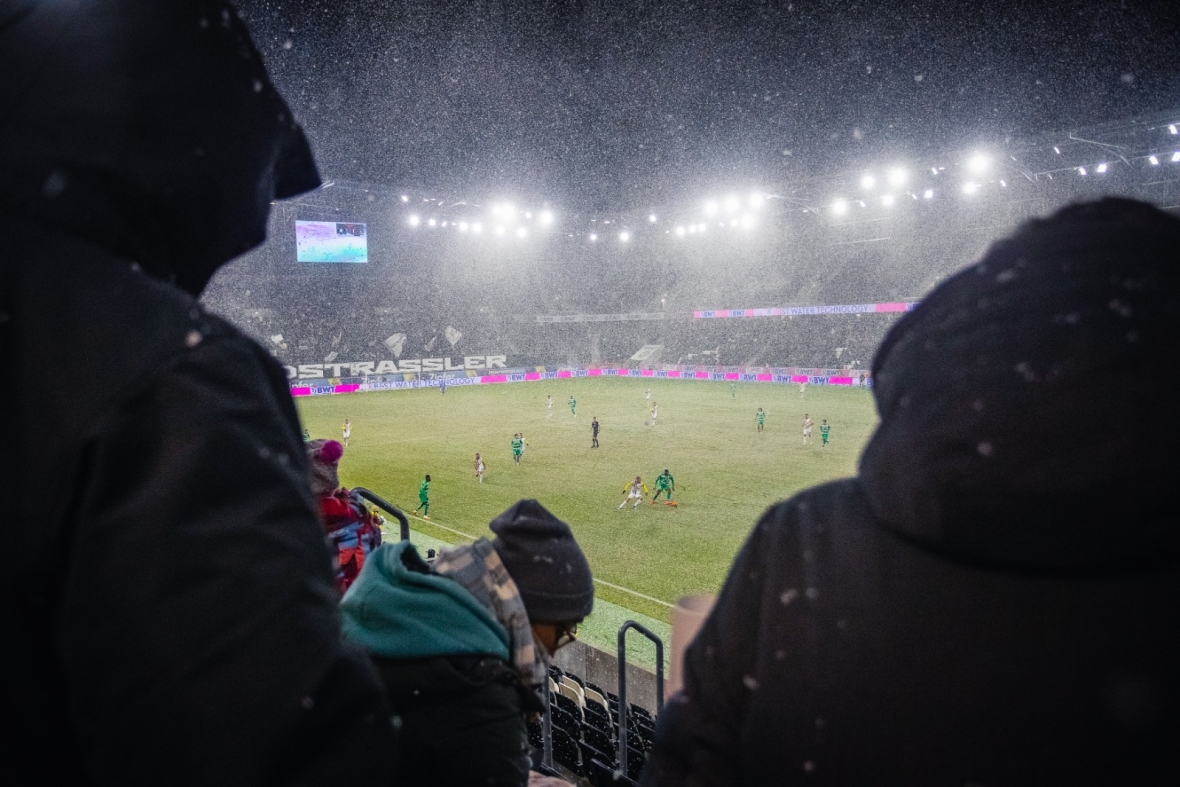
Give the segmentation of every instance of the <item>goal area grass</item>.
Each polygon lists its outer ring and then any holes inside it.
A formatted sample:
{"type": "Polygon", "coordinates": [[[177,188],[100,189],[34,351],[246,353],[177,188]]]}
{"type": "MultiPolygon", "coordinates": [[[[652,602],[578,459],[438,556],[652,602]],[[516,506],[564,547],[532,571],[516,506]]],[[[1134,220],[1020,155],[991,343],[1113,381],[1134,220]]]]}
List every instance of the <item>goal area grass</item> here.
{"type": "Polygon", "coordinates": [[[303,423],[314,438],[341,439],[344,419],[351,421],[351,436],[340,465],[340,481],[347,487],[364,486],[410,513],[418,504],[418,487],[430,473],[430,521],[410,518],[413,531],[454,544],[490,534],[488,523],[520,498],[535,498],[570,526],[591,563],[598,598],[662,621],[669,620],[670,605],[682,594],[716,591],[753,525],[769,505],[815,484],[851,475],[877,420],[870,390],[809,385],[802,397],[797,385],[713,382],[646,379],[578,378],[524,383],[420,389],[302,398],[297,403],[303,423]],[[675,479],[674,506],[651,504],[655,478],[667,468],[675,479]],[[634,511],[630,501],[619,511],[627,484],[639,474],[649,491],[634,511]],[[519,464],[513,461],[511,442],[515,433],[523,433],[527,443],[519,464]],[[815,422],[809,446],[803,443],[802,425],[805,413],[815,422]],[[475,477],[474,457],[478,451],[487,465],[482,485],[475,477]],[[824,418],[831,426],[829,446],[822,448],[819,426],[824,418]],[[599,448],[591,448],[591,417],[600,421],[599,448]],[[757,431],[756,410],[765,411],[765,430],[757,431]],[[651,403],[658,403],[658,418],[652,424],[651,403]],[[567,404],[571,395],[577,400],[575,416],[567,404]],[[553,396],[552,411],[546,409],[546,395],[553,396]]]}

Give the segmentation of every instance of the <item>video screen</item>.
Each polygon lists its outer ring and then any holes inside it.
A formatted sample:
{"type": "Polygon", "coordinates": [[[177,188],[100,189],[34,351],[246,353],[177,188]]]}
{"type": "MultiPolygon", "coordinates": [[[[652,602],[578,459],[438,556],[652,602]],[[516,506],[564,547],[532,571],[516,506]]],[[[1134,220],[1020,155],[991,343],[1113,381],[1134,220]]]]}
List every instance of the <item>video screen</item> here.
{"type": "Polygon", "coordinates": [[[366,224],[354,222],[295,221],[297,261],[311,263],[367,263],[367,239],[366,224]]]}

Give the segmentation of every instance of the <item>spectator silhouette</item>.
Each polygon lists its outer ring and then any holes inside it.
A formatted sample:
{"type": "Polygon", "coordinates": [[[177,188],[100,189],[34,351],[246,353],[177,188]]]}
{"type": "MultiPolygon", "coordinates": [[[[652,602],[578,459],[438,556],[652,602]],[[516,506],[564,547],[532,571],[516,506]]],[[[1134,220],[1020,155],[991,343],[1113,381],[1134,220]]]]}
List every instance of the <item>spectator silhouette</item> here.
{"type": "Polygon", "coordinates": [[[5,639],[0,672],[0,782],[70,784],[300,784],[389,783],[394,739],[374,674],[364,655],[343,646],[330,561],[308,486],[308,465],[283,372],[256,343],[202,309],[195,298],[219,266],[263,241],[270,202],[315,188],[319,181],[306,139],[270,82],[242,21],[225,2],[191,0],[151,3],[111,0],[0,4],[0,294],[0,364],[23,375],[4,387],[0,411],[9,441],[0,472],[8,569],[1,574],[5,639]],[[43,361],[62,373],[32,377],[43,361]],[[29,771],[29,752],[51,750],[29,771]]]}
{"type": "Polygon", "coordinates": [[[1174,338],[1180,313],[1180,221],[1140,202],[1107,200],[1067,208],[1050,218],[1031,222],[935,290],[891,331],[875,357],[872,374],[881,423],[861,458],[859,477],[814,487],[768,509],[736,559],[715,606],[686,655],[684,689],[664,708],[644,785],[783,784],[1145,784],[1169,781],[1175,773],[1174,745],[1180,737],[1180,606],[1173,436],[1180,433],[1180,411],[1172,400],[1179,372],[1174,338]]]}

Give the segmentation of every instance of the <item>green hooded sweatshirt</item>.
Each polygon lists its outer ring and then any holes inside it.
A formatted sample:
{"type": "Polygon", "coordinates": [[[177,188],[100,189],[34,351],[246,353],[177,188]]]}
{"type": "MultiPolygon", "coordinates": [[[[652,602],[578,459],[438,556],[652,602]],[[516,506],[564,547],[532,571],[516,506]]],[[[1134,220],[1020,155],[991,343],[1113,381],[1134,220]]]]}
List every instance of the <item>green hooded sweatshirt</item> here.
{"type": "Polygon", "coordinates": [[[440,575],[423,573],[407,568],[402,556],[413,564],[424,565],[412,544],[404,542],[382,544],[368,556],[357,578],[343,597],[341,605],[344,637],[380,656],[393,659],[407,659],[461,655],[492,655],[509,662],[509,637],[503,626],[461,585],[440,575]]]}

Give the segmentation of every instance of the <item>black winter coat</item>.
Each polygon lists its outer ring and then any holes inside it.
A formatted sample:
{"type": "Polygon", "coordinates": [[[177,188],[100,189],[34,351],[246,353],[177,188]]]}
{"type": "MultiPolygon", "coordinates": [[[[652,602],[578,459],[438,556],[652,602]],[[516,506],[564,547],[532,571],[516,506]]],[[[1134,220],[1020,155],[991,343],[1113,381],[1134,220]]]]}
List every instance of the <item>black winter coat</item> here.
{"type": "Polygon", "coordinates": [[[251,340],[203,310],[193,297],[220,263],[261,241],[270,200],[313,187],[318,180],[301,133],[274,92],[240,20],[219,2],[20,2],[0,5],[0,239],[0,366],[7,377],[0,391],[0,490],[4,567],[0,574],[0,783],[206,785],[389,783],[394,739],[375,674],[364,656],[342,646],[330,557],[316,518],[296,416],[281,369],[251,340]]]}

